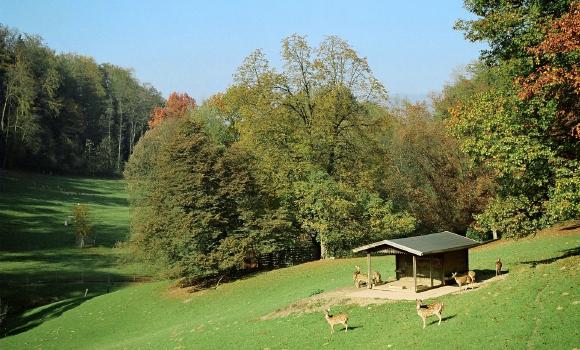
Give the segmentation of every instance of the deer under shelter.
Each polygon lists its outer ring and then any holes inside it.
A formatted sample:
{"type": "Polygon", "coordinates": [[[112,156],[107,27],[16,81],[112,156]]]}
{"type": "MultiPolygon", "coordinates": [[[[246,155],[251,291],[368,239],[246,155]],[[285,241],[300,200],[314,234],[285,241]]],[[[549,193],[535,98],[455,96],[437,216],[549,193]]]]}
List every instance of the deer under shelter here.
{"type": "Polygon", "coordinates": [[[371,253],[379,253],[383,255],[395,255],[395,277],[383,285],[377,285],[367,284],[368,288],[391,290],[401,290],[410,289],[417,292],[445,285],[445,280],[449,278],[453,272],[464,273],[469,270],[469,248],[479,246],[479,242],[451,232],[446,231],[427,235],[380,241],[353,249],[354,253],[367,252],[368,276],[371,276],[371,253]]]}

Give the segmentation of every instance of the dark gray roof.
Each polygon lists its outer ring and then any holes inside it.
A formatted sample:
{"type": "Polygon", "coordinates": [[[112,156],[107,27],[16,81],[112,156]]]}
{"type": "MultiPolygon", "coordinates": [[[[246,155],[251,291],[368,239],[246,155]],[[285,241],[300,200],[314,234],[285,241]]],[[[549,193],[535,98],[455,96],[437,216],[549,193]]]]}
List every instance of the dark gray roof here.
{"type": "Polygon", "coordinates": [[[392,247],[418,256],[460,250],[477,246],[481,243],[465,237],[448,231],[419,236],[381,241],[353,249],[353,252],[358,252],[371,250],[372,251],[380,250],[384,248],[392,247]]]}

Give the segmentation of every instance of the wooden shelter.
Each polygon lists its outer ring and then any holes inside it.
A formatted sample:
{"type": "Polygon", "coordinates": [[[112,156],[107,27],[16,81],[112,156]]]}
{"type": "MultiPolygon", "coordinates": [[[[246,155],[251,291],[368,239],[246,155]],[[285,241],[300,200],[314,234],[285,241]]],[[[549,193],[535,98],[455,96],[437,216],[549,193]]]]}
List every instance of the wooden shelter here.
{"type": "MultiPolygon", "coordinates": [[[[396,281],[412,279],[412,285],[415,292],[445,285],[445,280],[450,277],[453,272],[463,273],[469,271],[469,260],[468,249],[479,245],[479,242],[451,232],[446,231],[427,235],[380,241],[353,249],[354,253],[367,252],[368,275],[371,276],[371,253],[380,253],[388,255],[394,255],[396,264],[395,277],[396,281]]],[[[372,288],[372,284],[368,283],[368,288],[372,288]]]]}

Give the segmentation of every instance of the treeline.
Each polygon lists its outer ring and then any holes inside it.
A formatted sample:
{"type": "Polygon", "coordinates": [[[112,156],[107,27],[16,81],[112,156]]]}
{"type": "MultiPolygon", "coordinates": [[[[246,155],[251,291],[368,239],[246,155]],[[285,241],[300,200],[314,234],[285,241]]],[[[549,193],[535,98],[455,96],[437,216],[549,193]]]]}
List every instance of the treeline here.
{"type": "Polygon", "coordinates": [[[147,128],[147,122],[154,107],[164,103],[159,92],[149,85],[140,83],[131,70],[108,64],[97,64],[93,58],[74,54],[57,54],[45,45],[40,37],[20,33],[0,24],[0,94],[1,108],[0,135],[0,166],[4,168],[16,168],[59,173],[73,173],[109,175],[121,172],[134,146],[147,128]]]}
{"type": "Polygon", "coordinates": [[[491,44],[482,59],[433,98],[432,104],[403,102],[390,104],[384,87],[373,75],[369,65],[342,39],[332,36],[312,48],[304,37],[295,34],[282,41],[282,69],[273,68],[259,49],[246,58],[236,73],[234,85],[197,107],[184,95],[173,95],[165,109],[157,110],[152,127],[138,143],[125,171],[134,208],[132,246],[137,254],[159,265],[168,275],[194,277],[234,274],[249,257],[283,251],[293,246],[308,243],[315,247],[320,258],[349,255],[353,247],[379,240],[448,229],[483,241],[495,233],[502,237],[521,237],[551,223],[580,217],[580,181],[578,173],[578,47],[578,2],[507,2],[467,1],[465,6],[481,18],[456,23],[470,40],[484,40],[491,44]]]}

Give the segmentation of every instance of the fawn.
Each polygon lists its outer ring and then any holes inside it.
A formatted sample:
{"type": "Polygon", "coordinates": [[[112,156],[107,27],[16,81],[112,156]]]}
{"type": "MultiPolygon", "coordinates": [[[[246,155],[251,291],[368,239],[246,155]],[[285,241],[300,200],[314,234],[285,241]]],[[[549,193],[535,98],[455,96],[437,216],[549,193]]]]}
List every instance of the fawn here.
{"type": "Polygon", "coordinates": [[[329,315],[330,311],[330,309],[328,309],[324,311],[325,315],[325,318],[327,322],[331,327],[331,334],[334,333],[334,325],[338,324],[342,324],[345,328],[345,332],[347,332],[348,328],[348,315],[345,313],[343,313],[335,315],[329,315]]]}
{"type": "Polygon", "coordinates": [[[422,300],[416,299],[416,307],[417,313],[421,318],[423,322],[423,330],[426,326],[426,319],[431,316],[437,316],[439,319],[438,325],[440,325],[442,320],[441,314],[443,310],[444,304],[442,303],[435,303],[427,305],[422,305],[422,300]]]}
{"type": "Polygon", "coordinates": [[[468,284],[472,283],[472,279],[470,275],[458,276],[457,272],[453,272],[455,273],[452,273],[452,278],[454,278],[460,289],[464,285],[467,287],[468,284]]]}
{"type": "Polygon", "coordinates": [[[501,261],[499,257],[496,262],[496,276],[501,275],[502,262],[501,261]]]}

